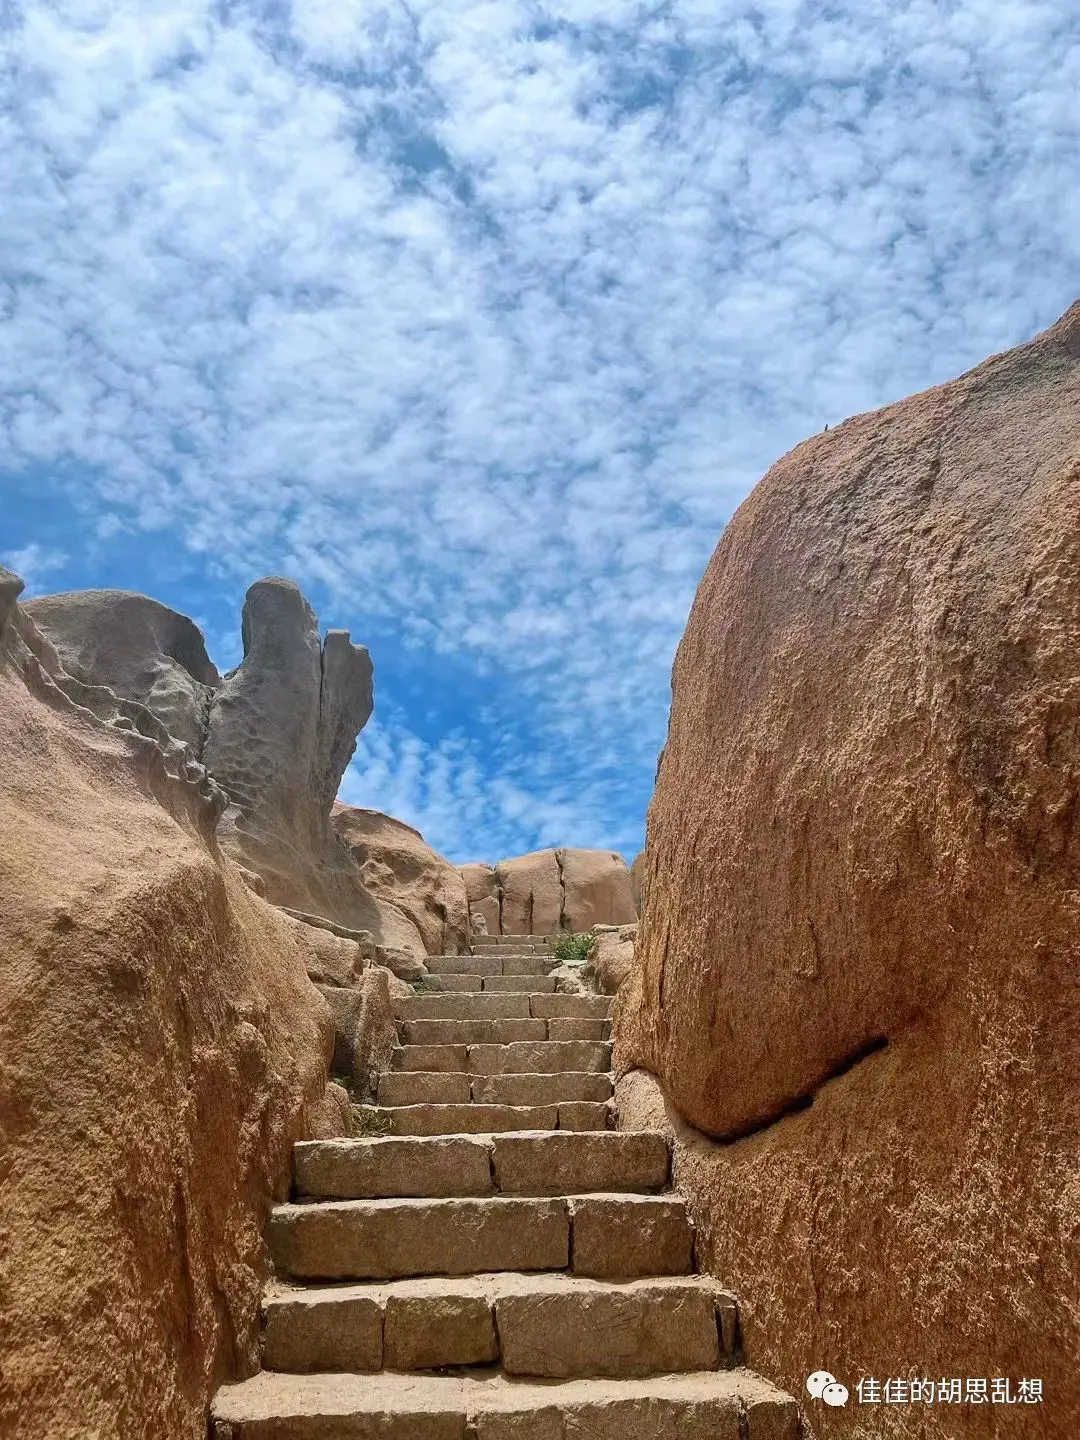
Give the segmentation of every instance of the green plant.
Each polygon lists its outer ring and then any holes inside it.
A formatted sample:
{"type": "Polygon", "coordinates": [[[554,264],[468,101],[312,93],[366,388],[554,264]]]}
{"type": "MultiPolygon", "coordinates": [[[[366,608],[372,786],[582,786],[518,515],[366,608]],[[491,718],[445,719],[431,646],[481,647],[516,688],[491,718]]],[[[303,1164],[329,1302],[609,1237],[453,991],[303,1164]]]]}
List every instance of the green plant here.
{"type": "Polygon", "coordinates": [[[583,964],[587,960],[593,944],[594,936],[592,932],[560,936],[552,945],[552,952],[556,958],[566,963],[578,965],[583,964]]]}
{"type": "Polygon", "coordinates": [[[350,1107],[351,1111],[353,1136],[358,1138],[379,1137],[387,1135],[390,1131],[391,1121],[389,1116],[372,1106],[353,1103],[350,1107]]]}

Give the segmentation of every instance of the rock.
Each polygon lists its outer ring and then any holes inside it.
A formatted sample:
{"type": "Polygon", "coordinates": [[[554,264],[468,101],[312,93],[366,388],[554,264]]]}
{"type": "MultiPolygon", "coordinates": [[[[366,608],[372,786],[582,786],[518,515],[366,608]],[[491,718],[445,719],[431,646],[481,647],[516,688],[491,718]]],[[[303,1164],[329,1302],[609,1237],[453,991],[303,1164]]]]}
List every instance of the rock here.
{"type": "Polygon", "coordinates": [[[266,1269],[262,1232],[271,1198],[288,1192],[291,1144],[310,1130],[324,1092],[331,1041],[330,1016],[307,977],[304,944],[210,846],[218,794],[146,707],[66,674],[54,650],[14,601],[18,581],[0,572],[0,1025],[3,1204],[0,1225],[4,1381],[0,1388],[0,1433],[44,1436],[154,1435],[169,1440],[204,1434],[211,1393],[221,1375],[257,1366],[259,1294],[266,1269]]]}
{"type": "Polygon", "coordinates": [[[335,832],[350,850],[359,867],[364,884],[372,894],[400,908],[418,929],[427,954],[459,954],[467,947],[469,912],[465,883],[459,871],[427,845],[419,831],[401,821],[372,810],[334,804],[331,819],[335,832]]]}
{"type": "MultiPolygon", "coordinates": [[[[1076,983],[1080,830],[1075,826],[1080,762],[1080,306],[1052,329],[953,382],[810,439],[775,465],[730,522],[699,589],[675,663],[670,729],[648,820],[648,888],[635,964],[616,1019],[617,1067],[651,1070],[681,1117],[728,1144],[693,1159],[690,1141],[679,1179],[700,1218],[708,1266],[750,1299],[742,1324],[755,1363],[794,1389],[818,1367],[893,1375],[899,1356],[918,1356],[919,1374],[979,1373],[1041,1376],[1060,1417],[1080,1415],[1080,1378],[1066,1358],[1080,1349],[1075,1219],[1080,1001],[1076,983]],[[899,1282],[885,1291],[872,1280],[882,1260],[899,1282]]],[[[974,1412],[965,1434],[992,1437],[998,1421],[974,1412]]],[[[826,1437],[844,1430],[840,1413],[819,1417],[826,1437]]],[[[1048,1414],[1033,1435],[1060,1427],[1048,1414]]]]}
{"type": "Polygon", "coordinates": [[[330,1081],[325,1088],[323,1097],[314,1112],[307,1131],[313,1141],[326,1141],[350,1136],[352,1132],[351,1104],[348,1092],[342,1085],[330,1081]]]}
{"type": "Polygon", "coordinates": [[[358,984],[350,988],[326,985],[318,987],[333,1012],[335,1027],[333,1072],[347,1082],[353,1098],[361,1101],[375,1098],[379,1072],[387,1068],[396,1042],[390,974],[383,967],[373,966],[364,973],[358,984]]]}
{"type": "Polygon", "coordinates": [[[41,597],[26,602],[23,608],[56,650],[64,671],[87,684],[107,686],[122,698],[144,705],[158,718],[170,734],[190,746],[196,759],[200,757],[211,700],[222,679],[207,655],[202,634],[192,620],[143,595],[119,590],[85,590],[41,597]]]}
{"type": "Polygon", "coordinates": [[[484,930],[475,933],[502,934],[498,881],[494,867],[480,863],[470,863],[459,868],[465,884],[469,909],[482,917],[485,923],[484,930]]]}
{"type": "Polygon", "coordinates": [[[500,861],[496,868],[497,881],[501,894],[501,917],[502,933],[547,935],[559,933],[563,928],[563,893],[561,873],[556,850],[547,849],[500,861]]]}
{"type": "Polygon", "coordinates": [[[309,925],[286,915],[285,922],[304,940],[309,957],[308,975],[316,984],[347,988],[360,984],[365,966],[365,961],[360,947],[356,942],[342,938],[321,927],[309,925]]]}
{"type": "Polygon", "coordinates": [[[633,922],[636,917],[629,872],[622,857],[614,852],[569,848],[543,850],[501,861],[494,867],[476,863],[460,867],[466,886],[469,909],[483,916],[488,934],[532,934],[585,933],[598,923],[621,924],[633,922]]]}
{"type": "Polygon", "coordinates": [[[646,853],[643,849],[634,859],[630,868],[630,877],[631,889],[635,910],[638,916],[641,914],[645,879],[646,853]]]}
{"type": "Polygon", "coordinates": [[[599,990],[608,995],[615,995],[629,975],[632,967],[638,925],[627,925],[618,927],[597,927],[589,957],[582,978],[594,980],[599,990]]]}
{"type": "Polygon", "coordinates": [[[469,916],[470,926],[473,932],[480,935],[488,934],[487,921],[485,915],[479,911],[472,911],[469,916]]]}
{"type": "Polygon", "coordinates": [[[610,851],[566,848],[556,851],[563,889],[562,912],[562,928],[576,934],[590,931],[597,923],[618,924],[632,924],[637,918],[628,868],[622,856],[610,851]]]}

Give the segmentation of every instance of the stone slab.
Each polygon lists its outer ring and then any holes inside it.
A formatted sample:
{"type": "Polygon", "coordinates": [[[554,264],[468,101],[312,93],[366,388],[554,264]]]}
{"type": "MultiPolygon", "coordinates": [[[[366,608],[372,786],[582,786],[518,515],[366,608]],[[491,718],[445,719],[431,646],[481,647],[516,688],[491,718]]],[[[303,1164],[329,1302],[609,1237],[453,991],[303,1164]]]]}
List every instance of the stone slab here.
{"type": "Polygon", "coordinates": [[[422,1104],[445,1104],[468,1103],[472,1097],[469,1076],[458,1072],[392,1070],[379,1075],[377,1095],[379,1105],[392,1107],[422,1104]]]}
{"type": "Polygon", "coordinates": [[[460,955],[456,956],[428,956],[425,962],[429,971],[434,975],[444,976],[462,974],[485,976],[503,974],[503,962],[500,957],[493,955],[460,955]]]}
{"type": "Polygon", "coordinates": [[[560,1379],[581,1376],[626,1376],[715,1369],[721,1360],[714,1297],[710,1284],[698,1278],[641,1281],[615,1285],[558,1276],[533,1278],[496,1296],[495,1313],[503,1371],[511,1375],[560,1379]],[[563,1283],[542,1284],[546,1278],[563,1283]]]}
{"type": "Polygon", "coordinates": [[[503,1135],[494,1139],[493,1166],[496,1186],[504,1193],[529,1195],[566,1194],[615,1191],[625,1194],[661,1190],[667,1185],[670,1173],[670,1150],[666,1137],[661,1132],[602,1132],[584,1133],[562,1132],[536,1135],[503,1135]]]}
{"type": "Polygon", "coordinates": [[[469,1046],[468,1063],[470,1072],[475,1075],[519,1073],[553,1073],[559,1071],[584,1071],[607,1072],[611,1067],[611,1045],[604,1043],[572,1042],[517,1042],[504,1045],[480,1044],[469,1046]]]}
{"type": "Polygon", "coordinates": [[[515,974],[504,974],[500,976],[483,977],[483,993],[511,992],[526,993],[531,995],[554,994],[557,982],[555,977],[549,975],[515,974]]]}
{"type": "Polygon", "coordinates": [[[567,1202],[559,1199],[400,1199],[344,1201],[276,1207],[267,1230],[270,1249],[278,1274],[306,1280],[376,1279],[429,1274],[469,1274],[494,1270],[566,1269],[569,1261],[569,1227],[567,1202]]]}
{"type": "Polygon", "coordinates": [[[693,1230],[684,1202],[676,1197],[621,1194],[574,1196],[569,1201],[573,1238],[573,1273],[600,1278],[621,1279],[689,1273],[693,1267],[693,1230]]]}
{"type": "Polygon", "coordinates": [[[434,975],[430,985],[431,990],[444,993],[479,993],[483,990],[485,977],[475,973],[454,973],[442,972],[434,975]]]}
{"type": "Polygon", "coordinates": [[[468,1103],[464,1104],[417,1104],[394,1108],[382,1108],[378,1113],[389,1119],[391,1134],[397,1136],[420,1136],[482,1133],[487,1134],[516,1130],[553,1130],[558,1127],[559,1109],[556,1105],[538,1106],[519,1106],[468,1103]]]}
{"type": "Polygon", "coordinates": [[[262,1364],[265,1370],[300,1372],[336,1371],[373,1372],[383,1369],[383,1307],[378,1296],[353,1288],[348,1290],[316,1291],[293,1291],[286,1295],[266,1297],[263,1303],[264,1326],[262,1364]]]}
{"type": "Polygon", "coordinates": [[[484,1196],[493,1192],[492,1168],[493,1145],[461,1136],[444,1136],[420,1139],[390,1137],[301,1142],[294,1147],[295,1182],[298,1195],[326,1199],[368,1199],[402,1197],[484,1196]]]}
{"type": "Polygon", "coordinates": [[[735,1369],[629,1379],[574,1379],[555,1386],[495,1376],[490,1378],[385,1373],[376,1375],[338,1375],[330,1385],[319,1375],[285,1375],[266,1372],[218,1391],[212,1412],[215,1440],[467,1440],[612,1440],[799,1440],[801,1424],[796,1401],[750,1371],[735,1369]]]}
{"type": "Polygon", "coordinates": [[[612,999],[606,996],[581,994],[534,994],[530,1001],[532,1015],[536,1018],[566,1018],[609,1019],[612,1012],[612,999]]]}
{"type": "Polygon", "coordinates": [[[402,1037],[409,1044],[474,1044],[485,1043],[502,1044],[528,1040],[544,1040],[547,1036],[547,1022],[540,1019],[525,1018],[473,1021],[449,1020],[417,1020],[398,1022],[402,1037]]]}
{"type": "Polygon", "coordinates": [[[530,1000],[528,995],[512,994],[469,994],[437,993],[415,995],[398,998],[393,1003],[395,1016],[404,1020],[438,1019],[447,1020],[486,1020],[530,1017],[530,1000]]]}
{"type": "Polygon", "coordinates": [[[463,1071],[467,1070],[467,1045],[444,1043],[412,1043],[394,1048],[391,1055],[391,1068],[395,1070],[419,1070],[448,1072],[463,1071]]]}
{"type": "Polygon", "coordinates": [[[462,1293],[459,1288],[422,1294],[390,1294],[385,1303],[384,1351],[386,1368],[405,1371],[436,1368],[440,1366],[488,1364],[497,1360],[499,1353],[492,1303],[483,1293],[462,1293]]]}
{"type": "Polygon", "coordinates": [[[554,957],[545,954],[515,955],[510,954],[501,958],[501,973],[505,976],[545,976],[560,963],[554,957]]]}
{"type": "Polygon", "coordinates": [[[558,1129],[569,1131],[600,1131],[611,1128],[611,1111],[608,1104],[580,1101],[559,1102],[558,1109],[558,1129]]]}
{"type": "Polygon", "coordinates": [[[610,1076],[607,1072],[568,1072],[538,1074],[502,1074],[472,1077],[471,1096],[473,1102],[516,1105],[539,1105],[573,1101],[606,1102],[614,1092],[610,1076]]]}
{"type": "Polygon", "coordinates": [[[584,1041],[597,1042],[607,1040],[610,1034],[610,1021],[585,1018],[561,1018],[547,1019],[547,1038],[552,1041],[584,1041]]]}

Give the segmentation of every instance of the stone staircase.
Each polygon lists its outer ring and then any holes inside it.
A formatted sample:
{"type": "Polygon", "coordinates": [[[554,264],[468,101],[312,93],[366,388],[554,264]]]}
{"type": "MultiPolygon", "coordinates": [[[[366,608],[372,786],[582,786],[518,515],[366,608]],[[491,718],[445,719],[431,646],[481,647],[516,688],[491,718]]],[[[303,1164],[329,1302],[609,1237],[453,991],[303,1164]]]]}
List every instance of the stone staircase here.
{"type": "Polygon", "coordinates": [[[295,1202],[275,1209],[268,1236],[277,1276],[264,1294],[263,1372],[217,1393],[212,1419],[213,1440],[796,1440],[801,1432],[796,1402],[740,1365],[736,1301],[712,1279],[694,1273],[693,1228],[683,1202],[669,1190],[670,1156],[663,1134],[611,1130],[610,1003],[605,997],[560,994],[549,972],[556,964],[543,937],[478,937],[471,955],[430,958],[428,966],[447,988],[398,1001],[399,1048],[379,1084],[379,1113],[390,1132],[377,1138],[300,1143],[295,1150],[295,1202]]]}

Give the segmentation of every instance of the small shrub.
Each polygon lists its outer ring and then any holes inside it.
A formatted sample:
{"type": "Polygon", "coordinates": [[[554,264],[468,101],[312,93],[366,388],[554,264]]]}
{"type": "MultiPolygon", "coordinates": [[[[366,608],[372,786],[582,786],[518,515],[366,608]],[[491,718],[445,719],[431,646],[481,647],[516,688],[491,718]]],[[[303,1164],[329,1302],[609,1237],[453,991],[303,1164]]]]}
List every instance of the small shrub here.
{"type": "Polygon", "coordinates": [[[591,931],[582,934],[565,935],[556,940],[552,947],[552,952],[556,958],[568,964],[581,965],[587,960],[595,938],[591,931]]]}
{"type": "Polygon", "coordinates": [[[380,1137],[388,1134],[391,1126],[390,1117],[380,1112],[376,1107],[353,1103],[351,1107],[352,1127],[353,1136],[359,1138],[380,1137]]]}

